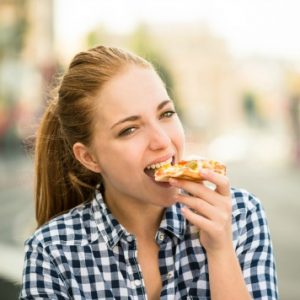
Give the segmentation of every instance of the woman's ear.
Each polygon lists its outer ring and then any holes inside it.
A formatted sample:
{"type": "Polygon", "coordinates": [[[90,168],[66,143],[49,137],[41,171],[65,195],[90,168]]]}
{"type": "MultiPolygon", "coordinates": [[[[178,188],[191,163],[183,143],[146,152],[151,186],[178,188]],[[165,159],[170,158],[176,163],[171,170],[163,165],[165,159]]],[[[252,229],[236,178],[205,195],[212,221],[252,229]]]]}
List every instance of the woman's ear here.
{"type": "Polygon", "coordinates": [[[83,165],[88,169],[96,173],[100,173],[101,171],[99,165],[97,161],[94,157],[90,151],[84,144],[77,142],[73,145],[73,152],[76,159],[83,165]]]}

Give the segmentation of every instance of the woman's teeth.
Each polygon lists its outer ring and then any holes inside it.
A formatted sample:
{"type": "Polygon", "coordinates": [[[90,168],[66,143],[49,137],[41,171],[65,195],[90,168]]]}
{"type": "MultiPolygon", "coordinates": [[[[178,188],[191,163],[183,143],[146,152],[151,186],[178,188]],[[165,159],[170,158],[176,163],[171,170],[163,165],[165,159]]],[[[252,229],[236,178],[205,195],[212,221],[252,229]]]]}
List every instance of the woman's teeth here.
{"type": "Polygon", "coordinates": [[[172,162],[172,158],[171,158],[167,160],[166,161],[154,164],[152,164],[146,167],[146,169],[157,169],[163,166],[171,163],[172,162]]]}

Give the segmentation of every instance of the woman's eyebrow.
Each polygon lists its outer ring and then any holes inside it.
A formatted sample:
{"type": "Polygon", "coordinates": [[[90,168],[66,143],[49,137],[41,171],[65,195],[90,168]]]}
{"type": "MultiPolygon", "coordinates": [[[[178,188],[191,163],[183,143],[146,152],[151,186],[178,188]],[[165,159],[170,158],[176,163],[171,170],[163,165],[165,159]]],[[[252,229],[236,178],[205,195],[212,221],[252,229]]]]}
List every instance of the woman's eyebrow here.
{"type": "MultiPolygon", "coordinates": [[[[120,120],[112,125],[111,128],[112,129],[117,126],[121,124],[126,122],[139,120],[141,117],[137,115],[132,115],[134,116],[130,116],[120,120]]],[[[168,105],[166,104],[173,102],[170,100],[164,100],[164,101],[160,103],[157,107],[157,111],[161,110],[165,105],[168,105]]]]}
{"type": "Polygon", "coordinates": [[[158,105],[157,109],[158,111],[162,109],[163,107],[169,103],[173,102],[172,101],[168,99],[169,100],[165,100],[158,105]]]}
{"type": "Polygon", "coordinates": [[[119,125],[126,122],[131,121],[135,121],[141,118],[140,116],[134,115],[132,116],[130,116],[120,120],[119,121],[112,125],[111,129],[112,129],[118,125],[119,125]]]}

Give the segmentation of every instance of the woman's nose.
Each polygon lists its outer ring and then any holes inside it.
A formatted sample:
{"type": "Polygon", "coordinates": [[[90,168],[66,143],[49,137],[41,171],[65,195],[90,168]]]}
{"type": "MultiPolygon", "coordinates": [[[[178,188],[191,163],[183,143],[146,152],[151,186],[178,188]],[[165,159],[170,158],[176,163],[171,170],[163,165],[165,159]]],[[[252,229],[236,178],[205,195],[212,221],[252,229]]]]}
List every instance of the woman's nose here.
{"type": "Polygon", "coordinates": [[[152,126],[149,130],[149,148],[152,150],[157,150],[166,148],[170,145],[171,141],[171,140],[165,129],[159,126],[152,126]]]}

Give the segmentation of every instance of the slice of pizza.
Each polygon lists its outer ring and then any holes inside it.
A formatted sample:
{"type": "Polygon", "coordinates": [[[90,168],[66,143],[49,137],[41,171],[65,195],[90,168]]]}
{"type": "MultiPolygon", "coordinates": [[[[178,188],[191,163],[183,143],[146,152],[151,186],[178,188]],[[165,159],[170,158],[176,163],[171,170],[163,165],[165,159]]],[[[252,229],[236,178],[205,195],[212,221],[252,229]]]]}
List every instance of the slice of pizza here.
{"type": "Polygon", "coordinates": [[[161,182],[168,182],[169,178],[176,178],[183,179],[198,182],[204,180],[201,174],[198,169],[208,169],[220,174],[225,175],[226,173],[226,167],[223,163],[213,160],[200,159],[202,160],[197,160],[181,161],[174,165],[168,164],[163,166],[155,171],[155,180],[161,182]]]}

